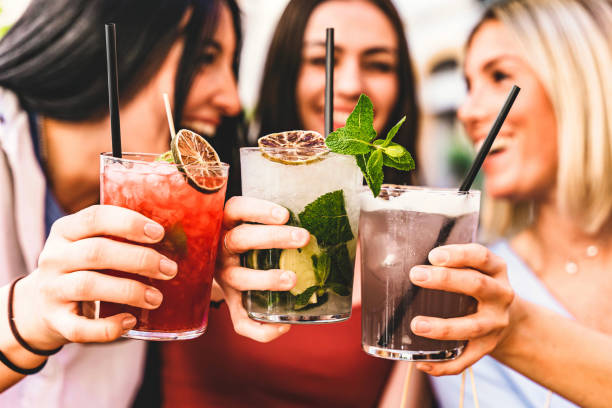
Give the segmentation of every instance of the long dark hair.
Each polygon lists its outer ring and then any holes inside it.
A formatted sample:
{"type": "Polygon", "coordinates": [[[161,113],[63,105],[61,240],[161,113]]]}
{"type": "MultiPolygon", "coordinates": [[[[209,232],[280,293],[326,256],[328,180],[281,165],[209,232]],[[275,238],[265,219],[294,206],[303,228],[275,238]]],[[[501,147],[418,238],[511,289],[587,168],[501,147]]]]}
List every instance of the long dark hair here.
{"type": "MultiPolygon", "coordinates": [[[[262,83],[256,108],[255,119],[259,127],[259,134],[263,135],[279,131],[299,128],[303,127],[297,109],[296,86],[302,59],[303,37],[309,19],[314,9],[327,0],[291,0],[281,16],[273,36],[265,65],[262,83]]],[[[394,140],[403,145],[414,155],[416,151],[417,137],[419,125],[419,113],[416,100],[414,75],[403,25],[395,7],[390,0],[367,0],[382,11],[389,20],[397,36],[398,50],[398,77],[399,89],[397,103],[384,128],[385,133],[403,116],[407,115],[407,120],[394,140]]],[[[400,184],[413,183],[417,180],[414,172],[407,173],[385,168],[385,182],[400,184]]]]}
{"type": "MultiPolygon", "coordinates": [[[[82,121],[103,116],[107,111],[104,23],[117,22],[118,73],[121,103],[125,104],[159,68],[172,45],[179,36],[184,36],[184,48],[178,68],[175,91],[175,117],[179,121],[193,77],[200,64],[198,58],[203,44],[211,38],[215,30],[220,0],[32,0],[27,10],[0,42],[0,85],[15,92],[24,108],[57,119],[69,121],[82,121]],[[180,24],[188,11],[190,16],[183,29],[180,24]]],[[[241,33],[239,18],[233,12],[237,34],[241,33]]],[[[226,0],[232,11],[238,10],[232,0],[226,0]]]]}
{"type": "MultiPolygon", "coordinates": [[[[105,53],[104,24],[111,21],[117,24],[117,47],[120,102],[124,106],[146,83],[160,67],[170,48],[179,37],[183,37],[184,45],[175,80],[174,101],[174,119],[178,126],[181,122],[183,111],[195,74],[202,64],[200,56],[205,44],[211,40],[216,28],[220,4],[226,4],[231,11],[236,38],[233,70],[237,77],[242,38],[240,12],[234,0],[33,0],[26,11],[0,42],[0,86],[11,90],[17,94],[24,109],[52,118],[76,122],[101,118],[108,113],[105,53]],[[182,21],[187,14],[188,20],[182,21]]],[[[238,142],[236,138],[238,120],[225,118],[212,142],[224,161],[232,161],[232,150],[238,142]]],[[[236,190],[230,186],[230,194],[236,190]]]]}

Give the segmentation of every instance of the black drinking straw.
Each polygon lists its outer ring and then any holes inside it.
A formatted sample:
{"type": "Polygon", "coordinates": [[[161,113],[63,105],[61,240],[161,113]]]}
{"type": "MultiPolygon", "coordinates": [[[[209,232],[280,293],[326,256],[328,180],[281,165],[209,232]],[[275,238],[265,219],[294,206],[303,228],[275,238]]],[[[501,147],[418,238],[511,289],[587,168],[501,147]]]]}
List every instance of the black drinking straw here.
{"type": "Polygon", "coordinates": [[[479,151],[469,171],[459,189],[460,192],[468,192],[487,155],[509,112],[520,90],[518,86],[514,85],[511,90],[489,133],[479,151]]]}
{"type": "Polygon", "coordinates": [[[118,77],[117,72],[116,31],[114,22],[105,24],[106,47],[107,79],[110,117],[112,141],[112,153],[114,157],[122,158],[121,147],[120,122],[119,115],[118,77]]]}
{"type": "Polygon", "coordinates": [[[326,71],[325,96],[325,136],[329,135],[333,130],[333,86],[334,64],[334,28],[326,28],[326,63],[325,67],[326,71]]]}
{"type": "MultiPolygon", "coordinates": [[[[507,116],[520,90],[515,84],[509,94],[492,127],[479,151],[468,173],[460,187],[459,192],[468,192],[489,151],[507,116]]],[[[405,292],[381,332],[378,342],[379,347],[388,348],[393,335],[400,326],[407,309],[421,288],[414,285],[411,290],[405,292]]],[[[445,244],[456,222],[456,217],[446,219],[441,228],[432,249],[441,246],[445,244]]],[[[430,265],[427,256],[420,264],[430,265]]]]}

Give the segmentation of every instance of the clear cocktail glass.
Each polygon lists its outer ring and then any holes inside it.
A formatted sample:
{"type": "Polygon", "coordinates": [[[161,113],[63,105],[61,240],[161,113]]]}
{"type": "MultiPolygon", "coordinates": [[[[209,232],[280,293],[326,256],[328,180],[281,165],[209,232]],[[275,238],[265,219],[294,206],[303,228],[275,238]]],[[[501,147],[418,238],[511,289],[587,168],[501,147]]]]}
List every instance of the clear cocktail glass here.
{"type": "Polygon", "coordinates": [[[243,265],[257,270],[282,269],[294,271],[297,276],[297,285],[291,291],[243,291],[243,302],[250,318],[266,322],[309,323],[324,323],[341,321],[349,318],[351,313],[354,264],[359,212],[358,194],[362,189],[362,175],[353,157],[331,153],[325,147],[311,148],[299,148],[298,156],[310,158],[296,163],[296,148],[240,148],[242,187],[242,195],[268,200],[283,206],[292,211],[289,224],[306,228],[311,234],[309,244],[302,249],[273,249],[249,251],[241,257],[243,265]]]}
{"type": "Polygon", "coordinates": [[[362,281],[362,347],[369,354],[380,357],[399,360],[440,361],[453,359],[460,355],[465,345],[466,341],[441,341],[418,336],[411,331],[410,323],[418,315],[448,318],[464,316],[476,312],[476,299],[466,295],[422,288],[412,284],[409,277],[410,269],[416,265],[428,264],[428,253],[434,248],[441,245],[470,243],[475,241],[479,217],[480,191],[460,192],[456,190],[423,188],[404,186],[383,185],[379,196],[375,199],[369,191],[361,194],[361,210],[359,231],[362,281]]]}
{"type": "MultiPolygon", "coordinates": [[[[101,157],[100,185],[101,191],[100,204],[114,205],[134,210],[162,225],[166,231],[162,241],[148,246],[178,263],[178,274],[172,279],[167,281],[157,280],[117,271],[103,271],[116,276],[139,280],[160,290],[163,295],[163,302],[157,309],[149,310],[114,303],[100,302],[98,316],[103,317],[125,312],[135,316],[139,322],[124,337],[148,340],[178,340],[196,338],[206,330],[212,284],[222,219],[229,165],[223,163],[206,166],[206,170],[197,182],[202,185],[222,187],[206,191],[192,186],[179,165],[157,160],[158,155],[141,153],[123,153],[123,158],[116,158],[105,152],[101,157]]],[[[198,174],[198,168],[190,165],[190,174],[198,174]]]]}

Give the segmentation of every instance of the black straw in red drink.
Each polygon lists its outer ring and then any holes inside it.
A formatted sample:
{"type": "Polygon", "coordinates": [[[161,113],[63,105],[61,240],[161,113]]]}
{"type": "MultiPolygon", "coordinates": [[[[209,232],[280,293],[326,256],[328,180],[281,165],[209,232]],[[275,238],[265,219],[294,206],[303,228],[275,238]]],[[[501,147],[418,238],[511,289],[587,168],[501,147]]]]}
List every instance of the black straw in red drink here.
{"type": "Polygon", "coordinates": [[[333,86],[334,64],[334,28],[326,28],[326,72],[325,95],[325,136],[329,135],[333,130],[333,86]]]}
{"type": "Polygon", "coordinates": [[[114,22],[105,24],[106,47],[107,77],[111,129],[112,141],[112,152],[114,157],[122,158],[119,111],[119,107],[117,63],[116,40],[116,31],[114,22]]]}

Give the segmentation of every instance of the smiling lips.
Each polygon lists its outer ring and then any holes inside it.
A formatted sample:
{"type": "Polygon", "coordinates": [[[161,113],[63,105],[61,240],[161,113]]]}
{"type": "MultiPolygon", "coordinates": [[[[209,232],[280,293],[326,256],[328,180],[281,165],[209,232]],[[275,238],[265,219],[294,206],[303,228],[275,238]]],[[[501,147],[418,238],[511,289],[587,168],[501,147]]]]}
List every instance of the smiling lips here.
{"type": "MultiPolygon", "coordinates": [[[[504,150],[509,147],[512,143],[512,139],[509,137],[502,137],[498,136],[495,140],[488,154],[495,154],[500,152],[504,150]]],[[[476,151],[479,151],[483,144],[484,144],[485,138],[480,139],[475,145],[476,151]]]]}
{"type": "Polygon", "coordinates": [[[186,119],[184,125],[188,128],[198,134],[206,136],[214,136],[218,124],[214,120],[191,119],[186,119]]]}

